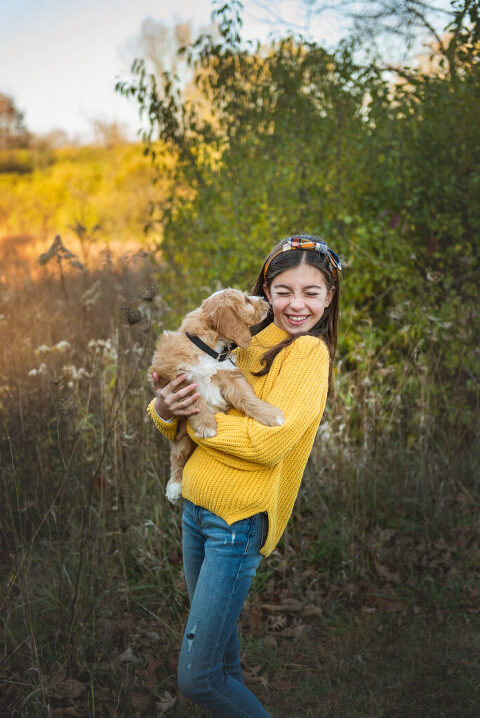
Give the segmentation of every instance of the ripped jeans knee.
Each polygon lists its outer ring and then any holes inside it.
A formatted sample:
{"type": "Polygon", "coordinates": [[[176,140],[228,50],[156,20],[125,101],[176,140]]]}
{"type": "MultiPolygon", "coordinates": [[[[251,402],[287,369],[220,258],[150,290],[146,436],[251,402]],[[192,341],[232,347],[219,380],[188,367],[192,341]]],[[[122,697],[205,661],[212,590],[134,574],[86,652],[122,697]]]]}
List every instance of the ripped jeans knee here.
{"type": "Polygon", "coordinates": [[[198,670],[198,666],[192,662],[193,658],[192,653],[194,647],[195,635],[199,624],[194,621],[192,626],[187,626],[186,630],[178,667],[178,685],[181,691],[184,695],[192,700],[196,701],[202,692],[205,692],[205,684],[202,672],[198,670]]]}
{"type": "Polygon", "coordinates": [[[185,574],[191,605],[190,613],[183,638],[178,667],[178,685],[183,694],[208,710],[213,718],[268,718],[268,714],[255,696],[244,684],[241,669],[237,628],[237,621],[261,557],[260,551],[265,533],[264,515],[259,513],[230,525],[207,510],[185,501],[183,520],[183,550],[185,574]]]}

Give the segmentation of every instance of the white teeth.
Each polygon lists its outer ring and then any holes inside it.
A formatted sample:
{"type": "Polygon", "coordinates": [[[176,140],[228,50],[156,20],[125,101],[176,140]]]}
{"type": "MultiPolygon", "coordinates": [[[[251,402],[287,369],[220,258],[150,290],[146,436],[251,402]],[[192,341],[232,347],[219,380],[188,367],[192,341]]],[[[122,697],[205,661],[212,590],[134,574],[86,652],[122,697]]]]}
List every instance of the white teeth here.
{"type": "Polygon", "coordinates": [[[287,315],[287,317],[290,321],[299,322],[303,321],[308,317],[306,316],[297,316],[287,315]]]}

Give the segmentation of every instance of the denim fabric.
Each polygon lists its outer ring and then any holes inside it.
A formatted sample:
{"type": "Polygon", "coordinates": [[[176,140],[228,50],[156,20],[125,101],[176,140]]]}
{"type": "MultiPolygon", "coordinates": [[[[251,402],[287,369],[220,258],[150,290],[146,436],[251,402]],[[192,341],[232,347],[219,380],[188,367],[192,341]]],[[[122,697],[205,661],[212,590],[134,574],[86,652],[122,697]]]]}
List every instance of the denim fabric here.
{"type": "Polygon", "coordinates": [[[237,620],[262,556],[259,552],[266,538],[266,515],[258,514],[228,526],[224,520],[205,509],[185,500],[183,516],[183,556],[186,582],[191,604],[179,660],[178,681],[181,692],[211,712],[212,718],[268,718],[268,714],[254,695],[244,684],[240,665],[237,620]]]}

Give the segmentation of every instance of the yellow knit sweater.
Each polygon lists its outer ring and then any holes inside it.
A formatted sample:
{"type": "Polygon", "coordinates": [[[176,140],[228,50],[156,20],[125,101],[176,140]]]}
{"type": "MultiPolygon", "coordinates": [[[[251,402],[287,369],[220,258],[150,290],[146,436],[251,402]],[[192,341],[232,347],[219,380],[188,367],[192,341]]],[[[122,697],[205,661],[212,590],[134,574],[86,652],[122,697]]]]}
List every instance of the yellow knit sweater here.
{"type": "MultiPolygon", "coordinates": [[[[282,409],[285,417],[284,425],[277,427],[266,427],[232,409],[226,414],[217,412],[217,436],[207,439],[198,439],[188,425],[189,436],[198,444],[183,470],[182,496],[221,517],[229,524],[261,512],[268,512],[269,530],[262,552],[266,557],[273,551],[284,531],[297,496],[302,476],[325,406],[328,384],[329,362],[328,349],[323,341],[311,336],[301,336],[277,355],[268,374],[256,378],[250,373],[261,369],[260,359],[266,349],[277,344],[289,335],[272,323],[254,337],[248,350],[236,349],[237,364],[247,377],[257,396],[282,409]]],[[[164,422],[156,415],[153,399],[148,408],[148,412],[158,429],[171,441],[175,438],[177,421],[164,422]]]]}

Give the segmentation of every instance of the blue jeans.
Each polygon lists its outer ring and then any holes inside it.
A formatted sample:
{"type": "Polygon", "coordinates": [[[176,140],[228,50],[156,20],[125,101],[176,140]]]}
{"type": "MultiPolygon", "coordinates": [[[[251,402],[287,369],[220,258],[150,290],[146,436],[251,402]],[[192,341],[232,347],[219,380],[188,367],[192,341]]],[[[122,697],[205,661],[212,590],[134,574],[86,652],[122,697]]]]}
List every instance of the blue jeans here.
{"type": "Polygon", "coordinates": [[[228,526],[224,520],[205,509],[185,500],[183,516],[183,556],[185,575],[191,606],[181,649],[178,671],[178,685],[183,694],[210,711],[213,718],[269,718],[268,713],[249,689],[244,685],[240,663],[237,621],[255,573],[262,557],[259,551],[266,538],[266,519],[264,514],[257,514],[228,526]]]}

